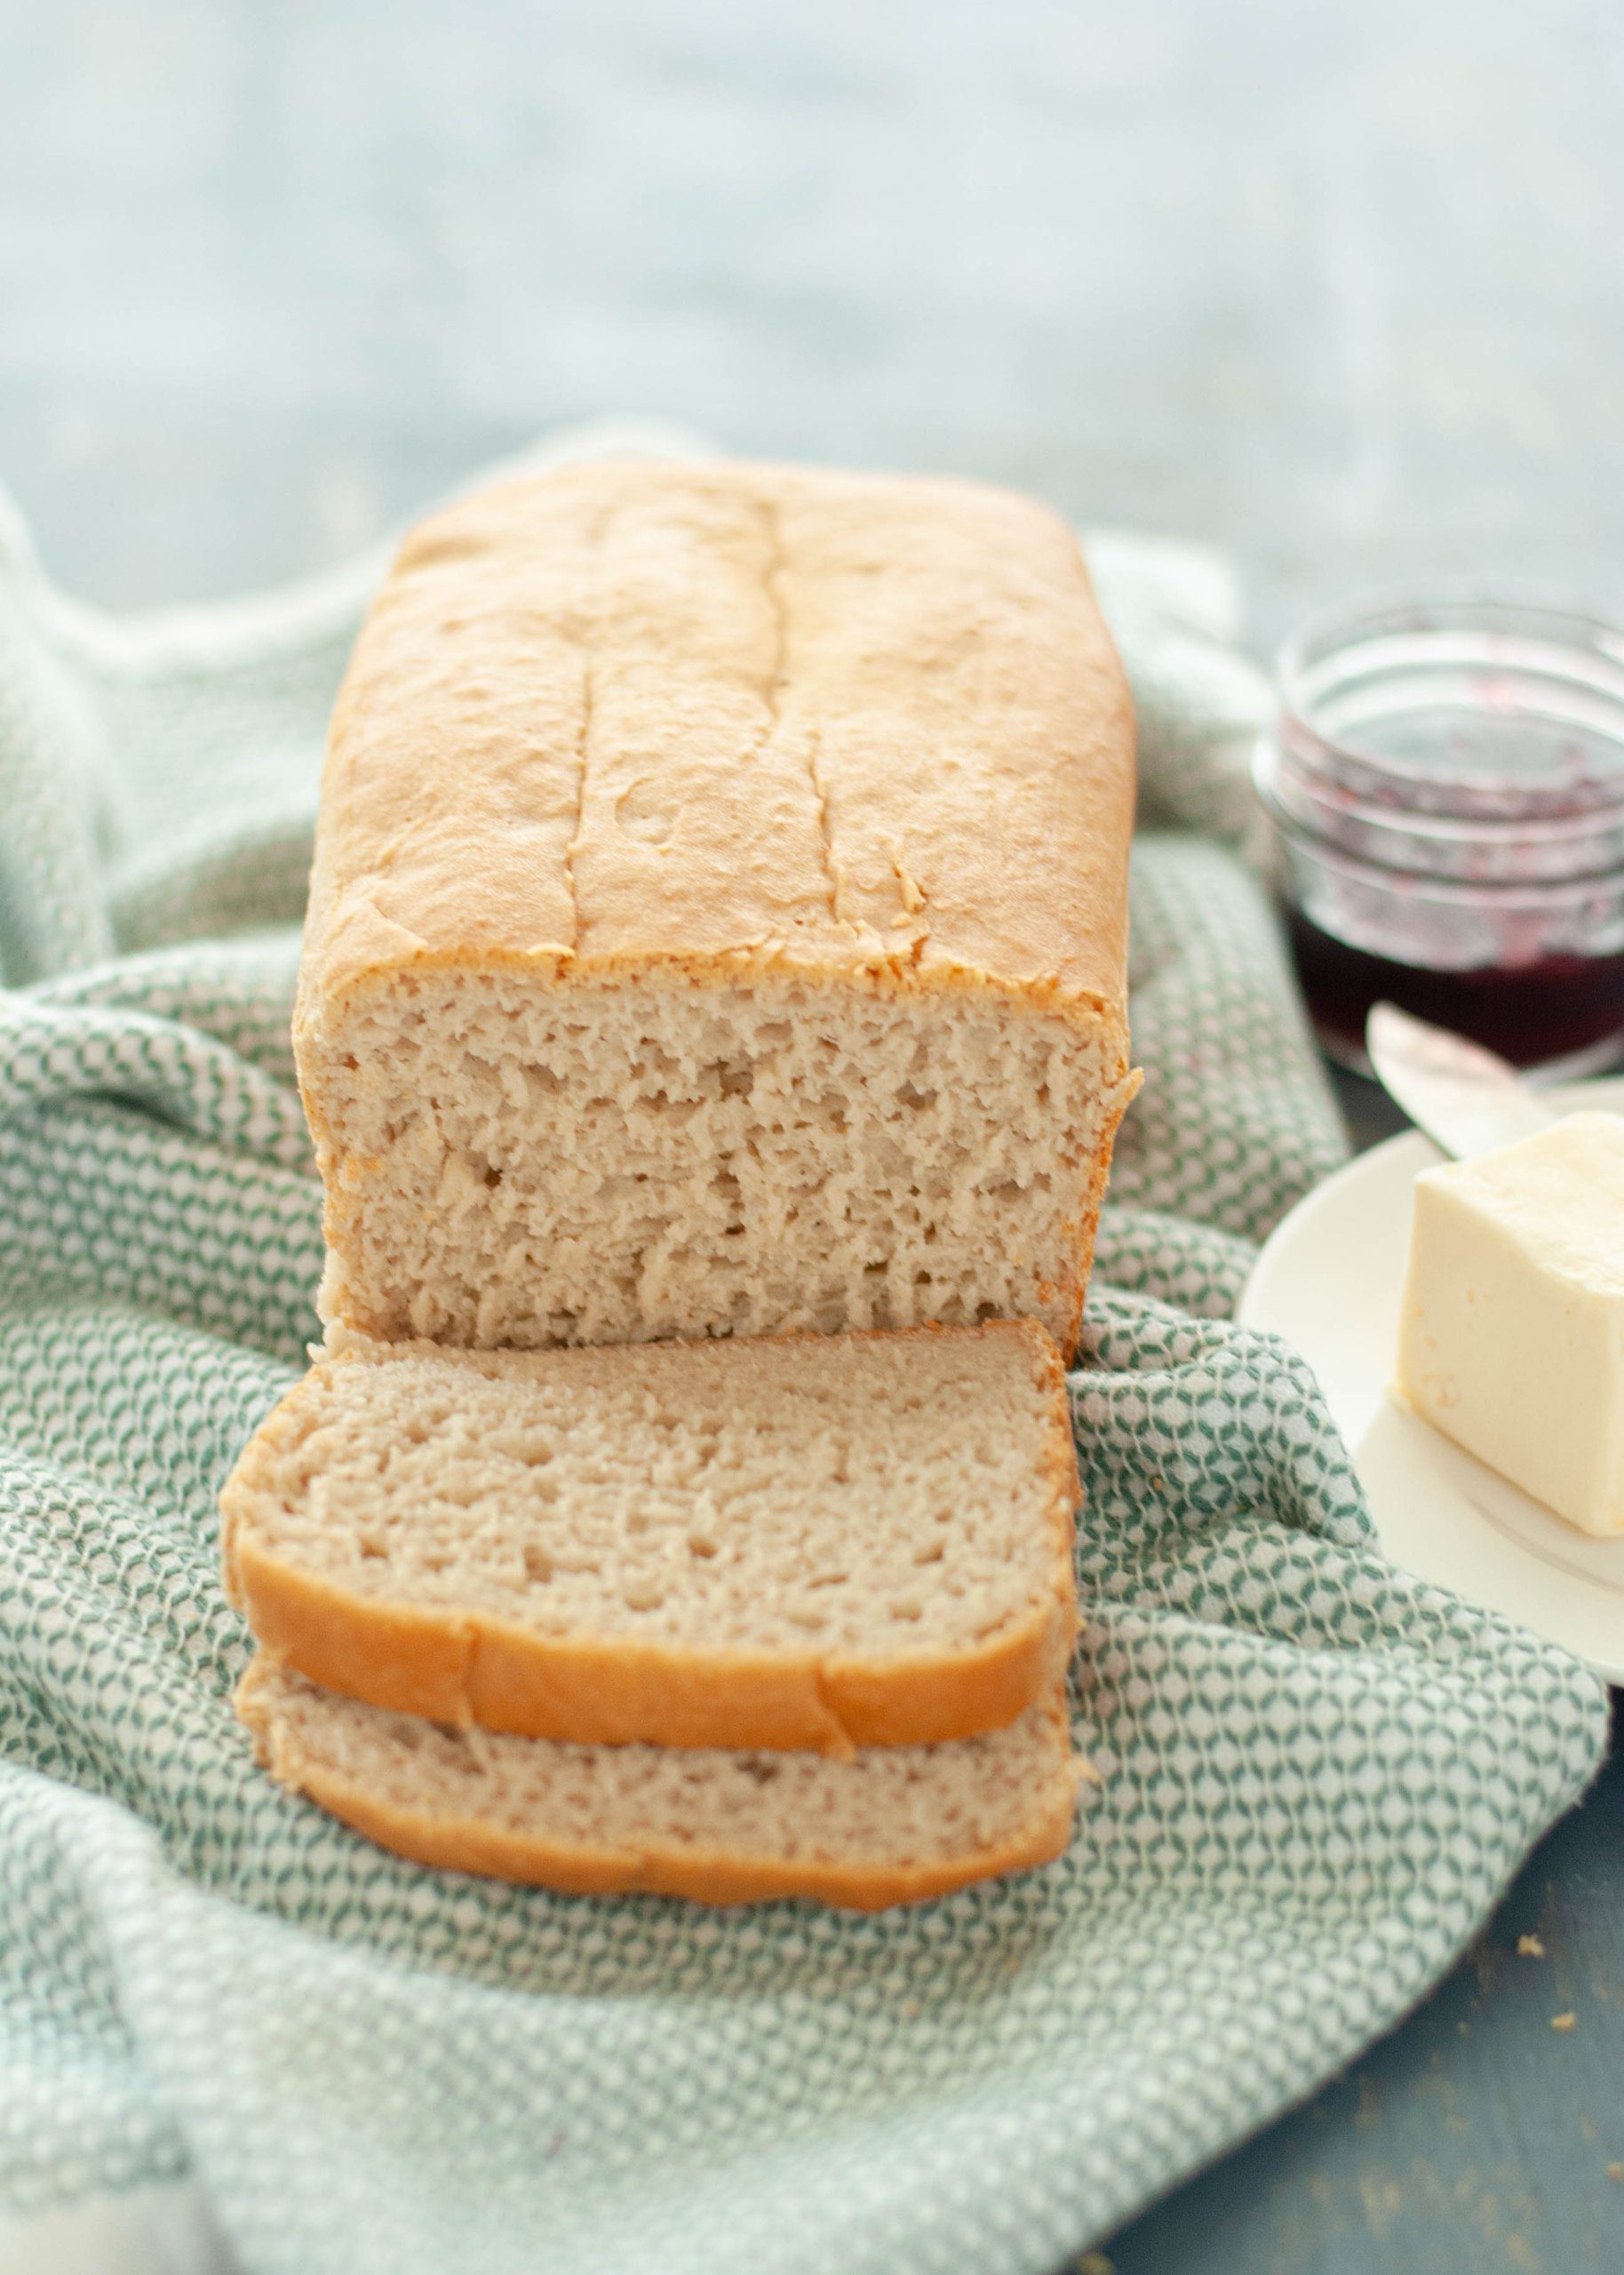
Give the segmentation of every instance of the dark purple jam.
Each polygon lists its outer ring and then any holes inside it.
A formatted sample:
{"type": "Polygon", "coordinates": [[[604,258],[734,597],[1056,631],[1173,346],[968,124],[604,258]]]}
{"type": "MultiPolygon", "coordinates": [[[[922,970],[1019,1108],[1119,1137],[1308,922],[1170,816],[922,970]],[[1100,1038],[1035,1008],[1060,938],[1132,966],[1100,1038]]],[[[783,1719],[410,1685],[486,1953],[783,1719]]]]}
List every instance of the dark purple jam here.
{"type": "Polygon", "coordinates": [[[1287,927],[1300,981],[1325,1049],[1345,1064],[1363,1065],[1365,1025],[1373,1004],[1381,1000],[1485,1045],[1520,1067],[1574,1061],[1605,1064],[1624,1034],[1624,952],[1601,955],[1551,954],[1533,962],[1457,970],[1424,969],[1349,945],[1322,930],[1298,908],[1287,910],[1287,927]]]}

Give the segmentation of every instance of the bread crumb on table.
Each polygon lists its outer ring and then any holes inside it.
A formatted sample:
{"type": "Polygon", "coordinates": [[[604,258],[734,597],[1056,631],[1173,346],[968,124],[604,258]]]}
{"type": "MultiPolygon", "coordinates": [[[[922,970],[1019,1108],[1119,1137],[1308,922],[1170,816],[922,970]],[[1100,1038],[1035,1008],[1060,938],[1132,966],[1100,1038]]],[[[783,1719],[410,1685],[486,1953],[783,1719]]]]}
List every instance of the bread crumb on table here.
{"type": "Polygon", "coordinates": [[[1624,2182],[1624,2163],[1618,2160],[1611,2160],[1606,2167],[1606,2175],[1611,2182],[1624,2182]]]}
{"type": "Polygon", "coordinates": [[[1570,2010],[1554,2016],[1551,2019],[1550,2026],[1553,2031],[1564,2032],[1572,2031],[1576,2024],[1576,2014],[1570,2010]]]}
{"type": "Polygon", "coordinates": [[[1519,1936],[1517,1944],[1517,1955],[1535,1958],[1543,1958],[1546,1954],[1542,1941],[1537,1934],[1526,1934],[1519,1936]]]}

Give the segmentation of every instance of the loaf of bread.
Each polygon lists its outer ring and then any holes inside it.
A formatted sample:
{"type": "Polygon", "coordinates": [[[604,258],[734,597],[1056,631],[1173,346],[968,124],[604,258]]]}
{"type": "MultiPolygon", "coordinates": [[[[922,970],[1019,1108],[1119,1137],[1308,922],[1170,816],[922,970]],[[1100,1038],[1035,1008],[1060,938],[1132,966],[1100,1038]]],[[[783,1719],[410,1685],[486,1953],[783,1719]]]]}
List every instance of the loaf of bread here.
{"type": "Polygon", "coordinates": [[[390,1850],[428,1864],[577,1893],[655,1891],[721,1904],[792,1896],[868,1911],[939,1895],[978,1879],[1050,1861],[1067,1845],[1082,1765],[1072,1752],[1063,1697],[1057,1693],[1005,1730],[944,1745],[867,1749],[848,1761],[807,1753],[580,1746],[425,1722],[330,1693],[260,1656],[239,1685],[237,1705],[271,1774],[390,1850]]]}
{"type": "Polygon", "coordinates": [[[854,1329],[1035,1316],[1071,1352],[1113,1135],[1129,1095],[1124,968],[1133,732],[1124,679],[1067,526],[1035,503],[975,484],[728,465],[665,467],[628,462],[576,467],[497,488],[433,517],[406,543],[362,634],[332,722],[295,1031],[299,1067],[327,1192],[325,1316],[365,1336],[491,1348],[854,1329]]]}
{"type": "Polygon", "coordinates": [[[1045,1330],[1030,1323],[862,1336],[490,1353],[355,1343],[319,1362],[274,1410],[245,1450],[221,1498],[227,1588],[267,1648],[322,1686],[410,1713],[561,1740],[852,1752],[856,1745],[930,1744],[1003,1727],[1054,1690],[1071,1653],[1077,1623],[1072,1546],[1075,1459],[1059,1360],[1045,1330]]]}

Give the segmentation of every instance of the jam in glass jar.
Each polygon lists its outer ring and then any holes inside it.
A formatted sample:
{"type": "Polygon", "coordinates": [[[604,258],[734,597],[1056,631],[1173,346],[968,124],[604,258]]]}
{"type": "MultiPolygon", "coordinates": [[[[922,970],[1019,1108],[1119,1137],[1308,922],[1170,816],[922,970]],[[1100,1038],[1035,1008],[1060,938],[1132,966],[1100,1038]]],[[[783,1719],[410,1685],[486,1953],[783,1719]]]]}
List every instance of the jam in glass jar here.
{"type": "Polygon", "coordinates": [[[1580,617],[1489,603],[1458,601],[1423,606],[1388,604],[1320,621],[1287,646],[1280,658],[1278,715],[1259,743],[1254,778],[1277,839],[1278,882],[1300,978],[1324,1048],[1341,1063],[1368,1073],[1362,1037],[1369,1008],[1381,999],[1483,1042],[1520,1066],[1564,1076],[1600,1071],[1624,1058],[1624,634],[1580,617]]]}

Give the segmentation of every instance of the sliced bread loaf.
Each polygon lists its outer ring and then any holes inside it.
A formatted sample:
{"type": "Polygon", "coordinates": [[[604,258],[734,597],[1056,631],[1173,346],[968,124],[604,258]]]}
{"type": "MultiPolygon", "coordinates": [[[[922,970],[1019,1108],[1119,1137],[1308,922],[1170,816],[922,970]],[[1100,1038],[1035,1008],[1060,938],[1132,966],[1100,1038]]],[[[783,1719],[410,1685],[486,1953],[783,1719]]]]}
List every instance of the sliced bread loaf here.
{"type": "Polygon", "coordinates": [[[1059,1359],[1045,1330],[1031,1321],[878,1335],[491,1353],[346,1340],[283,1400],[249,1444],[222,1496],[227,1587],[271,1653],[330,1689],[433,1720],[577,1742],[810,1749],[828,1753],[951,1740],[1007,1725],[1052,1691],[1071,1648],[1077,1621],[1072,1550],[1076,1470],[1059,1359]]]}
{"type": "Polygon", "coordinates": [[[1124,983],[1134,740],[1127,689],[1069,527],[1038,504],[983,485],[768,466],[580,465],[485,491],[434,516],[409,539],[362,630],[331,724],[294,1037],[326,1191],[325,1318],[370,1336],[493,1347],[869,1329],[1033,1315],[1073,1347],[1115,1129],[1131,1093],[1124,983]]]}
{"type": "Polygon", "coordinates": [[[236,1706],[271,1774],[383,1846],[423,1863],[577,1893],[659,1892],[719,1904],[800,1896],[852,1909],[876,1910],[941,1894],[980,1879],[1046,1862],[1060,1854],[1069,1839],[1079,1774],[1059,1688],[1005,1730],[950,1744],[866,1750],[848,1762],[808,1754],[569,1745],[422,1721],[327,1692],[261,1655],[240,1684],[236,1706]]]}

